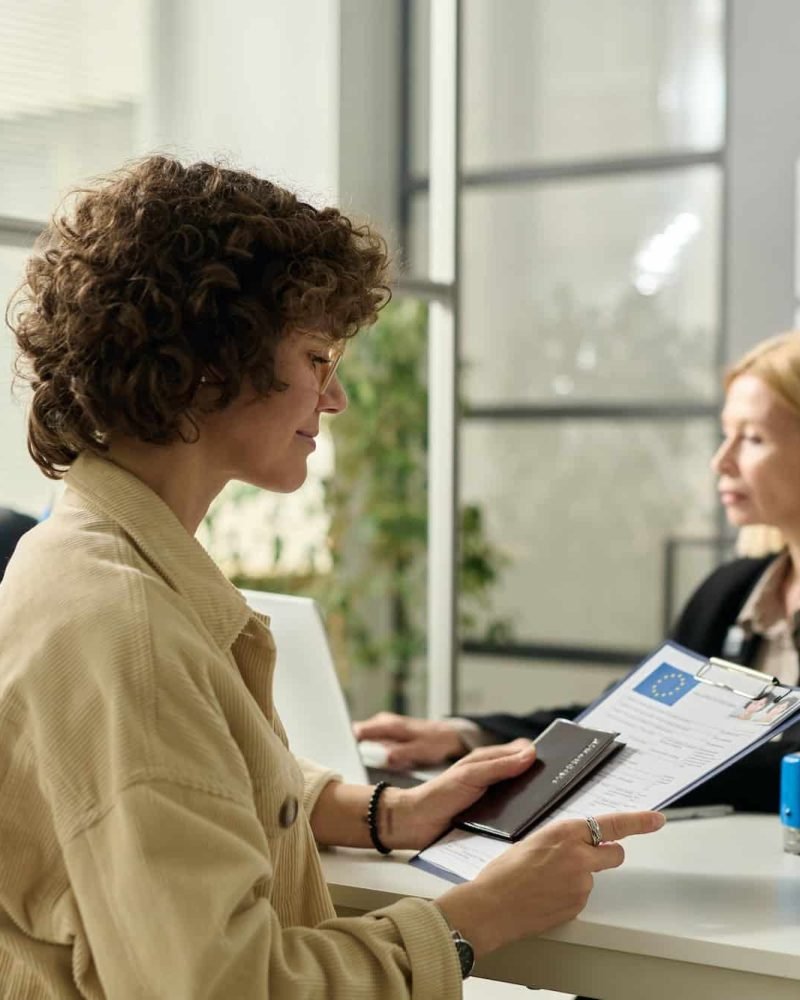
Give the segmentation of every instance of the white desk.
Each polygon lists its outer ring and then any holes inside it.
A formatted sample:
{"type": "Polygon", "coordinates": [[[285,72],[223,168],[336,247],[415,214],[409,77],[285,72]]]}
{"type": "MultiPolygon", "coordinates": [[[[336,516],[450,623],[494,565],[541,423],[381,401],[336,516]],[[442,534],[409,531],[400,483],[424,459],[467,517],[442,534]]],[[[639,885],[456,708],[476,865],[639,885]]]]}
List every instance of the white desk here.
{"type": "MultiPolygon", "coordinates": [[[[740,815],[722,818],[673,822],[656,835],[626,840],[627,862],[621,869],[599,875],[588,907],[577,919],[541,937],[529,939],[499,951],[478,964],[477,976],[612,1000],[796,1000],[800,995],[800,857],[784,854],[777,817],[740,815]]],[[[404,864],[407,854],[383,859],[372,853],[341,849],[323,853],[323,865],[338,912],[362,914],[409,894],[433,899],[448,888],[448,883],[404,864]]]]}

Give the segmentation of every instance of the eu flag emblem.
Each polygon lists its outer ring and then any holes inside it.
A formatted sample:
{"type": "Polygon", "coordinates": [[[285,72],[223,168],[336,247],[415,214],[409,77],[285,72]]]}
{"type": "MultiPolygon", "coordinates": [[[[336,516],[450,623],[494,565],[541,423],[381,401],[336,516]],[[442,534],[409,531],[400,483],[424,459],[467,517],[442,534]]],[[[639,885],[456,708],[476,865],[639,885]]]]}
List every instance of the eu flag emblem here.
{"type": "Polygon", "coordinates": [[[661,704],[670,706],[674,704],[699,683],[691,674],[676,668],[668,663],[663,662],[633,690],[661,704]]]}

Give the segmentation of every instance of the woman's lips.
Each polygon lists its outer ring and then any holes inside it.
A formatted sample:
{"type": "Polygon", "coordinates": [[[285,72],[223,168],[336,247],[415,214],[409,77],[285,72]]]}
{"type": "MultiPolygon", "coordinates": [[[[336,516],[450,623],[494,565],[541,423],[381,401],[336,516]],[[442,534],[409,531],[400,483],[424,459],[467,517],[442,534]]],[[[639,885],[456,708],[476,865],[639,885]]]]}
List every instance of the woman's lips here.
{"type": "Polygon", "coordinates": [[[310,433],[301,431],[298,431],[297,434],[302,439],[310,445],[312,449],[316,448],[315,434],[310,433]]]}
{"type": "Polygon", "coordinates": [[[721,503],[724,505],[732,505],[740,503],[746,500],[746,495],[737,491],[727,490],[721,490],[719,493],[721,503]]]}

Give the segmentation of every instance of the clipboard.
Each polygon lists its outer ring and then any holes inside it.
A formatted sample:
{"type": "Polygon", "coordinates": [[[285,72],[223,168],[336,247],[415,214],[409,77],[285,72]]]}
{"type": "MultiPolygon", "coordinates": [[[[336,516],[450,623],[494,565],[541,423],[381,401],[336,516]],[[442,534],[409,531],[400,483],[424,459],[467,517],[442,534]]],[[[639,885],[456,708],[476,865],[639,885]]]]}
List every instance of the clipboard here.
{"type": "MultiPolygon", "coordinates": [[[[617,733],[624,746],[532,829],[558,818],[584,817],[614,811],[664,808],[729,767],[800,720],[800,687],[781,684],[775,677],[722,659],[704,657],[668,640],[573,720],[581,726],[617,733]]],[[[463,830],[453,830],[411,859],[410,863],[455,883],[471,880],[507,846],[498,840],[463,830]]]]}
{"type": "Polygon", "coordinates": [[[754,725],[745,731],[749,736],[745,744],[695,779],[687,782],[647,808],[662,809],[728,768],[759,747],[800,721],[800,687],[783,684],[772,675],[717,657],[706,658],[673,641],[668,640],[586,709],[574,720],[580,724],[598,724],[591,721],[609,700],[613,700],[621,688],[636,688],[641,676],[651,671],[653,662],[663,656],[668,659],[678,657],[683,668],[689,666],[693,680],[711,690],[716,689],[729,695],[745,714],[749,705],[764,700],[764,704],[755,708],[749,720],[754,725]]]}
{"type": "Polygon", "coordinates": [[[792,690],[791,686],[781,685],[775,677],[742,665],[716,657],[712,657],[698,667],[695,677],[703,682],[724,688],[742,696],[755,699],[765,696],[768,692],[780,688],[787,689],[775,699],[778,701],[792,690]],[[720,678],[715,678],[714,673],[725,674],[720,678]]]}

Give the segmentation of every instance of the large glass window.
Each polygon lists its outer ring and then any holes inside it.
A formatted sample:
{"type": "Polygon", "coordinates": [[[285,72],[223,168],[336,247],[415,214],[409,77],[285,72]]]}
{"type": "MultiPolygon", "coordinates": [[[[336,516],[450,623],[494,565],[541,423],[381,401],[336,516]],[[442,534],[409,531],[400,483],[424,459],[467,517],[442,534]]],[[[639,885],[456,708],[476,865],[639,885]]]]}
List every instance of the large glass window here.
{"type": "MultiPolygon", "coordinates": [[[[462,502],[479,502],[486,511],[487,534],[508,556],[490,612],[509,623],[511,631],[482,647],[519,675],[524,661],[540,670],[618,668],[662,637],[665,619],[718,557],[718,516],[708,463],[716,438],[721,345],[723,158],[725,118],[725,6],[722,0],[508,0],[464,0],[462,7],[461,88],[460,360],[463,401],[459,460],[462,502]]],[[[423,72],[429,47],[429,0],[412,4],[408,133],[412,144],[405,184],[406,249],[412,273],[425,273],[427,262],[429,92],[423,72]]],[[[473,709],[482,644],[470,640],[458,689],[473,709]]],[[[484,706],[491,707],[491,685],[486,685],[484,706]]]]}
{"type": "Polygon", "coordinates": [[[723,55],[721,28],[723,0],[544,0],[467,0],[464,6],[463,93],[464,165],[469,171],[581,159],[614,158],[668,151],[716,149],[722,141],[723,55]]]}
{"type": "MultiPolygon", "coordinates": [[[[502,0],[463,0],[463,167],[469,172],[598,159],[609,159],[676,152],[716,150],[722,144],[724,93],[723,0],[502,0]]],[[[423,175],[427,168],[427,112],[429,100],[427,72],[429,0],[415,0],[411,84],[411,97],[414,109],[412,171],[423,175]]]]}
{"type": "Polygon", "coordinates": [[[508,619],[518,640],[613,649],[646,649],[658,639],[662,626],[665,547],[670,537],[703,537],[714,532],[715,501],[708,461],[718,438],[710,421],[695,418],[676,421],[554,418],[543,421],[470,419],[462,431],[462,497],[469,502],[481,503],[486,512],[488,534],[509,558],[493,600],[493,611],[508,619]]]}
{"type": "MultiPolygon", "coordinates": [[[[553,400],[690,400],[715,398],[719,299],[721,178],[718,168],[706,166],[665,172],[537,185],[468,187],[463,195],[461,324],[465,398],[473,406],[553,400]]],[[[414,268],[425,262],[424,246],[413,251],[414,268]]],[[[427,198],[414,199],[424,216],[427,198]]]]}

